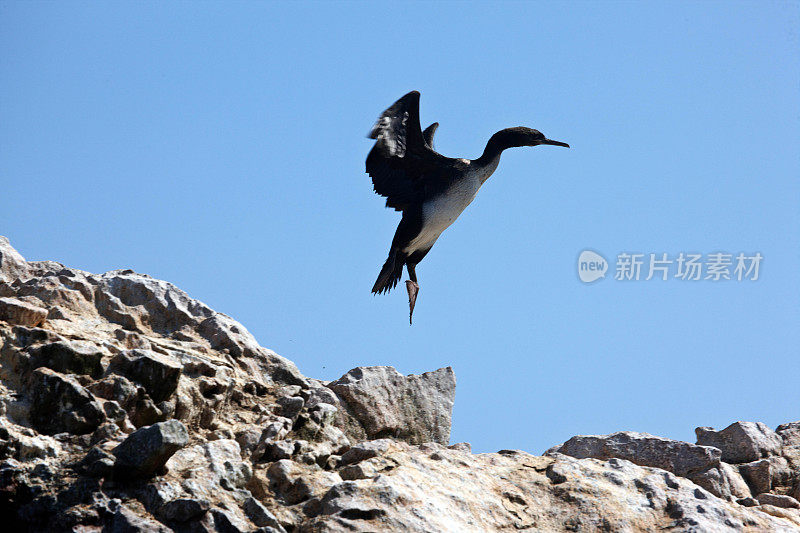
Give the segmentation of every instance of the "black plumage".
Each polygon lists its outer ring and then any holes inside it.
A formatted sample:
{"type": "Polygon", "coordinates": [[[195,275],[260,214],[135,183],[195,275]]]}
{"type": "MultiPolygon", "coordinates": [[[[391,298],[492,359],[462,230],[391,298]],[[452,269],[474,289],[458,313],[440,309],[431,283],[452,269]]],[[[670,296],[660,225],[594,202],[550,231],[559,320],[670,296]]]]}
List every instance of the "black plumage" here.
{"type": "Polygon", "coordinates": [[[391,291],[402,277],[402,270],[405,265],[411,279],[407,283],[411,315],[419,288],[415,268],[429,251],[439,236],[470,203],[481,186],[496,169],[502,151],[510,147],[546,144],[569,147],[566,143],[550,140],[536,130],[522,127],[505,129],[493,134],[480,158],[472,160],[445,157],[433,150],[433,137],[439,123],[434,123],[423,132],[420,125],[419,112],[419,92],[413,90],[398,100],[380,116],[368,136],[376,141],[366,160],[366,172],[371,176],[375,192],[386,198],[386,206],[402,212],[403,216],[398,226],[386,261],[372,289],[373,294],[391,291]]]}

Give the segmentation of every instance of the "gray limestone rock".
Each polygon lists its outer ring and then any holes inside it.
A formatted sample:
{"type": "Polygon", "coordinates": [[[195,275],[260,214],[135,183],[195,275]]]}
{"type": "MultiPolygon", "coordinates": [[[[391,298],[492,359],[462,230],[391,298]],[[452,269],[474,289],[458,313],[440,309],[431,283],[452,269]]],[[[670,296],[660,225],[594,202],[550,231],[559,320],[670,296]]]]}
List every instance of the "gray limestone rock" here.
{"type": "Polygon", "coordinates": [[[23,279],[27,277],[28,271],[28,267],[25,260],[11,245],[8,239],[4,236],[0,236],[0,282],[5,282],[10,283],[17,279],[23,279]]]}
{"type": "Polygon", "coordinates": [[[53,435],[64,431],[76,434],[84,434],[93,432],[106,418],[102,408],[92,395],[73,378],[46,368],[38,368],[32,373],[30,381],[30,395],[31,399],[30,418],[31,422],[42,433],[53,435]]]}
{"type": "Polygon", "coordinates": [[[722,460],[732,464],[752,462],[773,455],[780,455],[782,444],[781,438],[773,431],[762,423],[746,422],[736,422],[720,431],[716,431],[712,428],[704,427],[696,428],[697,444],[716,447],[722,451],[722,460]]]}
{"type": "Polygon", "coordinates": [[[103,373],[103,368],[101,363],[104,353],[91,343],[75,341],[60,341],[37,346],[30,351],[32,369],[43,366],[59,372],[86,375],[98,379],[103,373]]]}
{"type": "Polygon", "coordinates": [[[120,374],[142,385],[154,402],[160,402],[166,400],[175,392],[184,366],[174,359],[149,350],[142,350],[134,349],[120,352],[113,358],[109,367],[109,372],[120,374]]]}
{"type": "Polygon", "coordinates": [[[776,429],[776,432],[782,439],[784,446],[800,446],[800,421],[799,421],[779,425],[776,429]]]}
{"type": "Polygon", "coordinates": [[[403,376],[390,367],[357,368],[333,383],[304,378],[293,364],[259,345],[241,324],[193,299],[169,283],[124,270],[95,275],[48,261],[27,263],[0,238],[0,296],[50,310],[39,328],[0,322],[0,506],[9,531],[20,525],[39,531],[237,531],[271,533],[289,531],[476,531],[800,531],[800,512],[792,499],[800,496],[798,422],[778,427],[782,448],[758,445],[758,460],[736,466],[720,462],[721,450],[640,434],[578,437],[539,458],[521,451],[472,454],[467,443],[447,447],[456,380],[450,368],[415,376],[403,376]],[[754,499],[739,471],[763,476],[754,487],[767,489],[754,499]],[[579,459],[554,450],[573,448],[579,459]],[[111,372],[102,374],[112,359],[111,372]]]}
{"type": "Polygon", "coordinates": [[[560,446],[554,449],[555,452],[578,458],[590,457],[600,459],[618,458],[627,460],[639,465],[660,468],[684,477],[703,472],[710,468],[718,467],[720,463],[720,450],[711,447],[694,445],[690,443],[658,437],[646,433],[630,432],[619,432],[614,434],[597,436],[593,435],[573,437],[560,446]]]}
{"type": "Polygon", "coordinates": [[[162,469],[169,459],[179,450],[188,444],[189,438],[186,427],[180,422],[175,419],[141,428],[132,433],[118,446],[111,452],[116,456],[115,475],[123,479],[132,478],[147,478],[152,476],[162,469]]]}
{"type": "Polygon", "coordinates": [[[4,297],[0,297],[0,320],[13,325],[18,325],[32,327],[37,327],[45,320],[48,314],[47,309],[16,298],[4,297]]]}
{"type": "Polygon", "coordinates": [[[785,508],[800,509],[800,502],[791,496],[766,493],[755,496],[756,498],[761,505],[772,505],[778,507],[785,508]]]}
{"type": "Polygon", "coordinates": [[[185,522],[195,519],[206,513],[210,509],[211,505],[209,501],[204,499],[184,498],[177,498],[166,503],[158,509],[158,517],[164,521],[185,522]]]}
{"type": "MultiPolygon", "coordinates": [[[[449,439],[456,381],[452,368],[448,367],[418,375],[404,376],[391,367],[357,367],[327,386],[338,396],[350,416],[357,421],[367,438],[393,437],[412,443],[435,442],[447,444],[449,439]]],[[[357,438],[361,436],[351,430],[348,436],[357,438]]]]}

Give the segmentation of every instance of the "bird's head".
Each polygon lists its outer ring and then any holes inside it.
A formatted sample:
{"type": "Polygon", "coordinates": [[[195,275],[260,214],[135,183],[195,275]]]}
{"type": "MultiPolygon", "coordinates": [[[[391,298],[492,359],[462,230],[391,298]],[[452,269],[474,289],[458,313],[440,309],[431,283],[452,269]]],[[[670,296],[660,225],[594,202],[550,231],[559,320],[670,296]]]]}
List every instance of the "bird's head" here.
{"type": "Polygon", "coordinates": [[[515,127],[502,130],[494,135],[496,142],[504,148],[528,146],[549,145],[560,146],[569,148],[568,144],[563,142],[547,139],[544,134],[537,130],[525,127],[515,127]]]}

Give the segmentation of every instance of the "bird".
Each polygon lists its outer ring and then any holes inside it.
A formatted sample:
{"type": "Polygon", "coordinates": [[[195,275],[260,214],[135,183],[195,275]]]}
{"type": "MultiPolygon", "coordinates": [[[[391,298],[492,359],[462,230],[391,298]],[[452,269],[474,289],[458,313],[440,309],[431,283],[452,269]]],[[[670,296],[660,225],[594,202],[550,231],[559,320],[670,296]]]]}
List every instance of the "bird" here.
{"type": "Polygon", "coordinates": [[[501,130],[491,136],[481,156],[476,159],[452,158],[440,154],[433,149],[433,138],[439,124],[434,122],[422,132],[419,114],[420,91],[411,91],[399,99],[382,113],[367,136],[375,142],[366,159],[366,172],[371,178],[375,193],[386,198],[386,207],[402,212],[387,258],[372,289],[373,294],[386,293],[396,287],[406,267],[410,279],[405,282],[409,298],[409,324],[413,319],[413,313],[419,289],[416,267],[428,253],[442,233],[452,224],[473,200],[481,187],[497,169],[503,150],[514,147],[548,145],[570,148],[567,143],[549,139],[537,130],[525,127],[514,127],[501,130]]]}

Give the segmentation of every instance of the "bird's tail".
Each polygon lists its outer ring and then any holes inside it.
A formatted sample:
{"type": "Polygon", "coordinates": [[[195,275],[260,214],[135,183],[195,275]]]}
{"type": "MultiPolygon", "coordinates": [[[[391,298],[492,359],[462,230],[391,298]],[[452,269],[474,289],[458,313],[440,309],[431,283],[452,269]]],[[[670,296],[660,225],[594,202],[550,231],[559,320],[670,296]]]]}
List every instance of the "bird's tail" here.
{"type": "Polygon", "coordinates": [[[402,276],[403,267],[405,263],[403,255],[396,250],[392,249],[371,291],[377,294],[388,292],[395,287],[402,276]]]}

